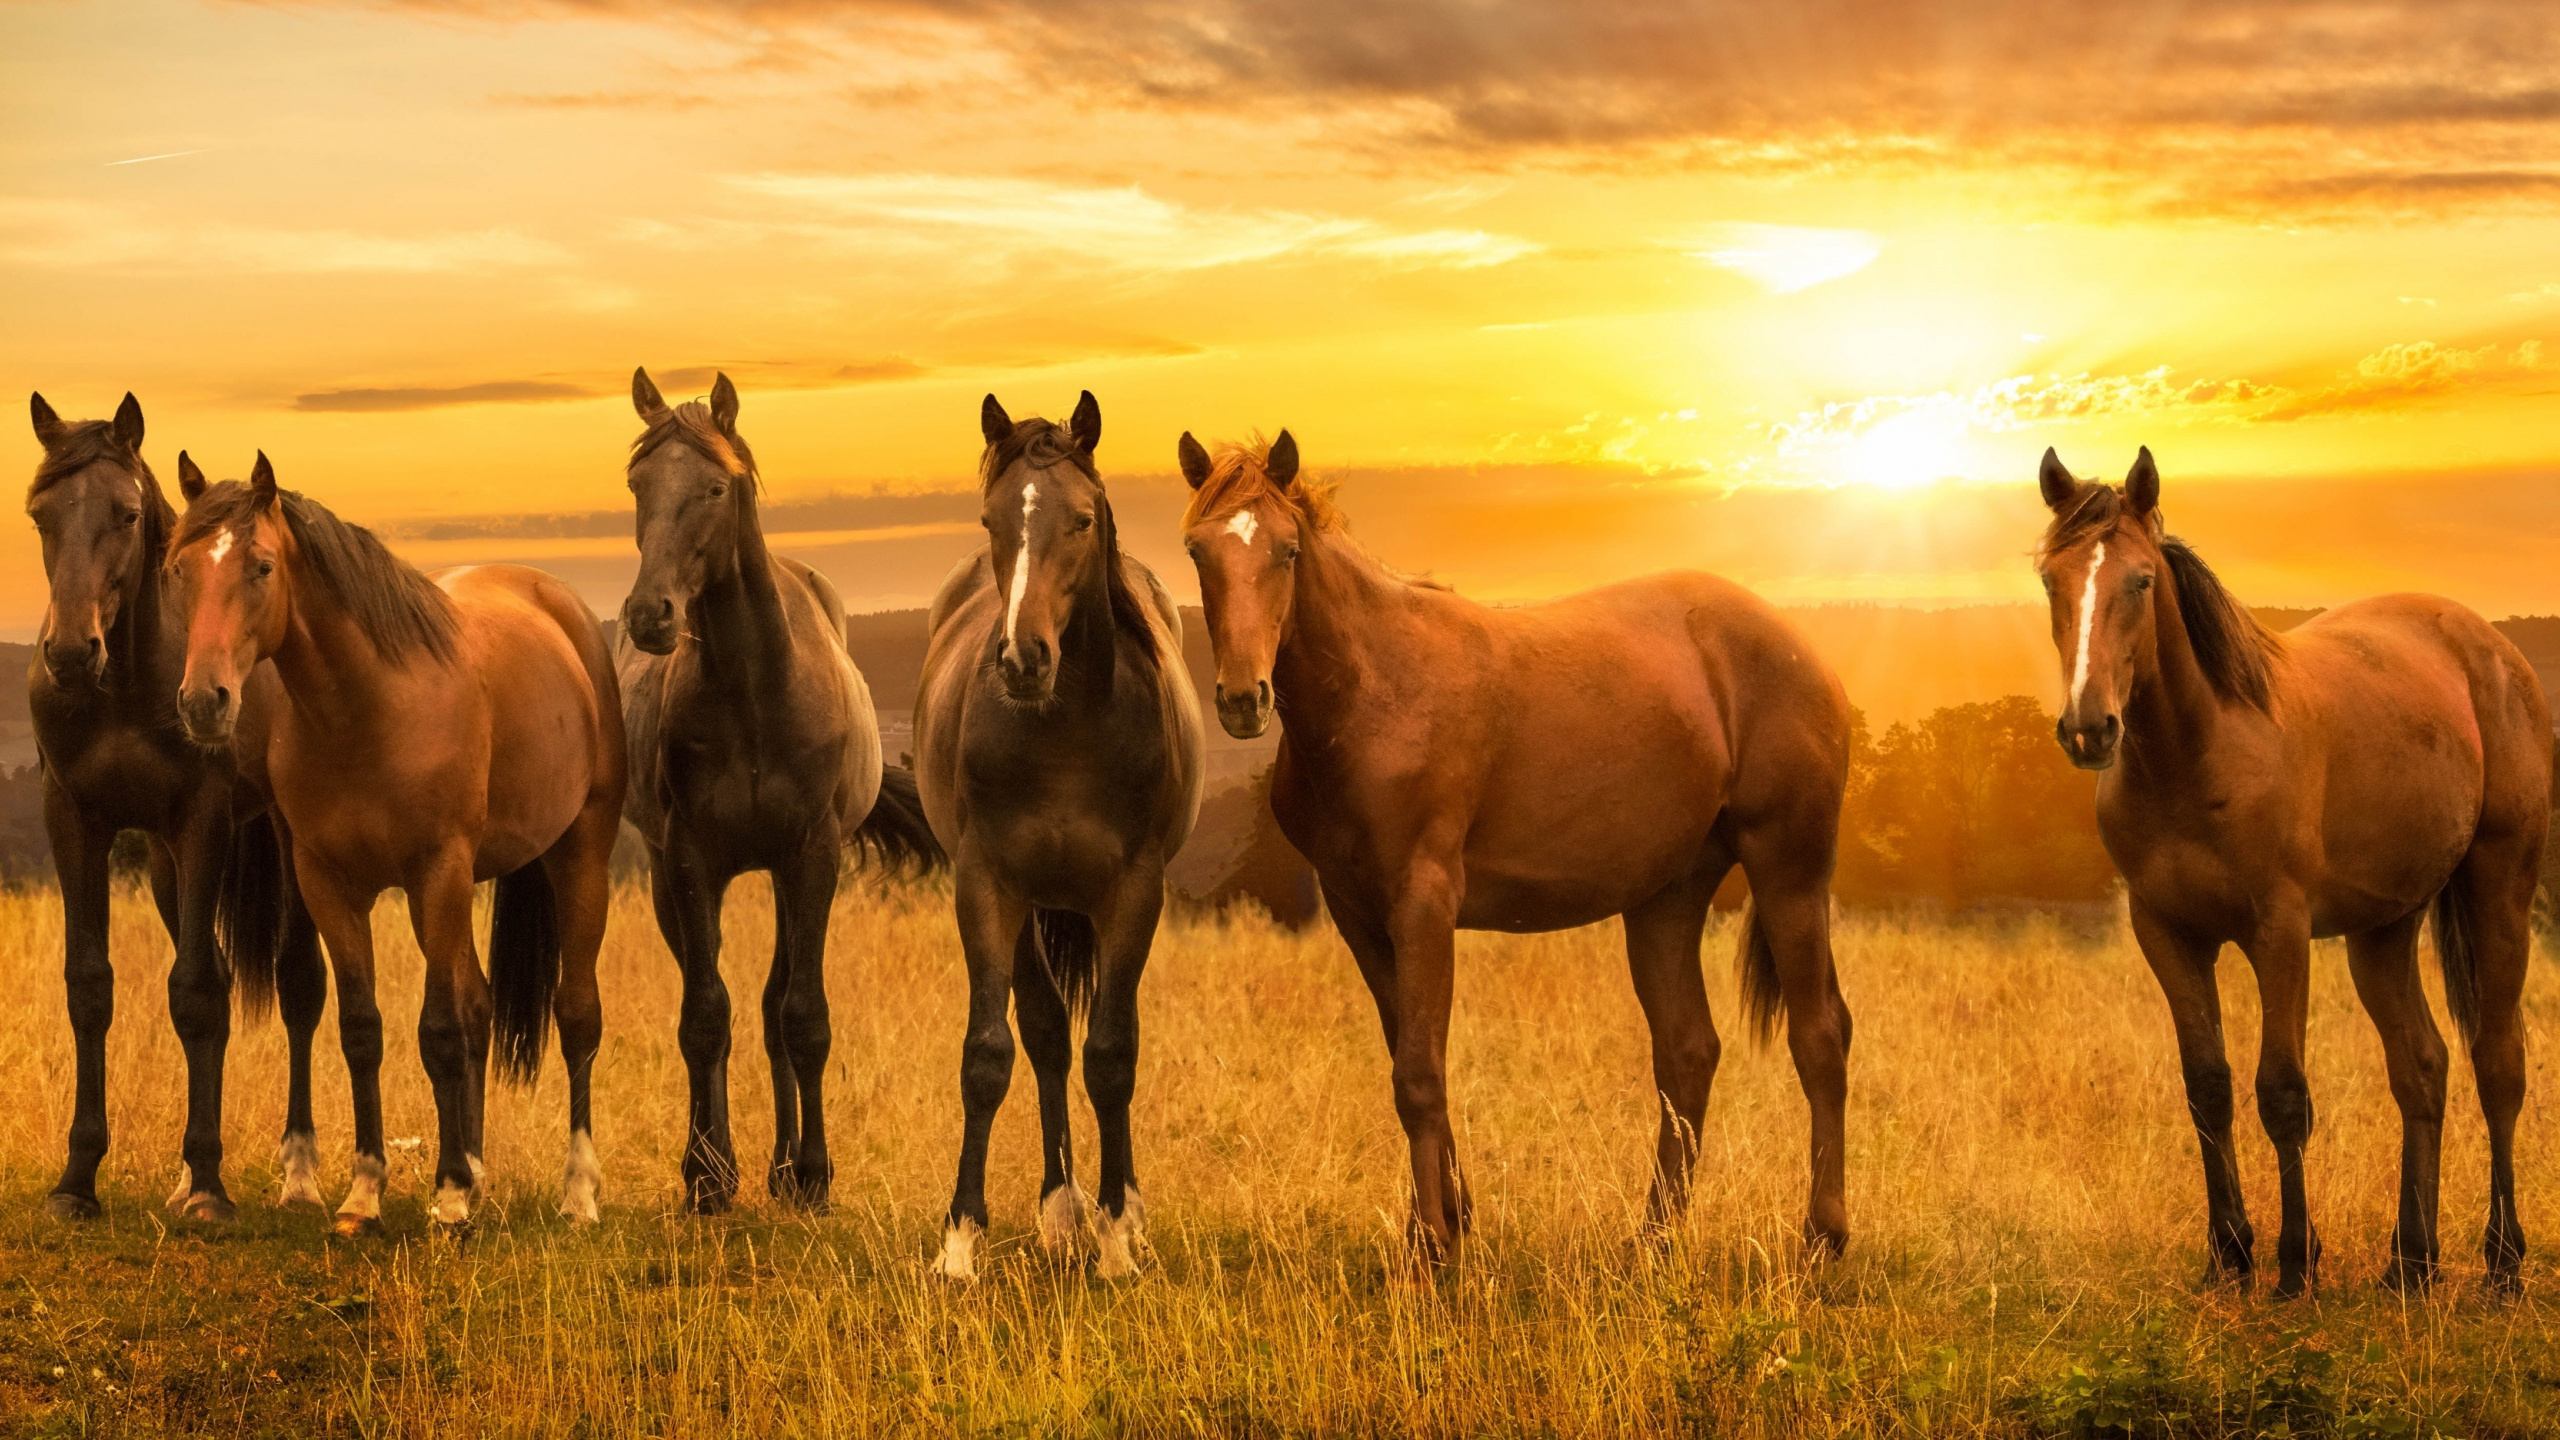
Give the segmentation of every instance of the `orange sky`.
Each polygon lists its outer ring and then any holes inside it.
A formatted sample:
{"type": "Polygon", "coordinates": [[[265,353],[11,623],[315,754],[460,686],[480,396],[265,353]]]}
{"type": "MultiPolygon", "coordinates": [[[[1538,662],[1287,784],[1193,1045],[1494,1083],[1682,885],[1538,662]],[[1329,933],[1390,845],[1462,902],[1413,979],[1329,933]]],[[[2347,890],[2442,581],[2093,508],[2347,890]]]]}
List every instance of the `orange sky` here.
{"type": "MultiPolygon", "coordinates": [[[[518,557],[572,574],[607,609],[629,568],[619,462],[636,427],[622,394],[637,362],[674,395],[731,373],[784,530],[863,608],[916,602],[971,543],[978,395],[1053,415],[1094,389],[1125,535],[1187,593],[1171,534],[1173,438],[1290,426],[1384,556],[1488,597],[1537,596],[1652,567],[1712,567],[1785,599],[2030,599],[2034,458],[2051,443],[2082,473],[2119,475],[2139,442],[2160,456],[2170,516],[2253,602],[2319,604],[2392,587],[2441,589],[2494,614],[2554,609],[2560,365],[2560,23],[2541,5],[2244,0],[2210,4],[1587,4],[1561,0],[1062,0],[733,0],[245,4],[0,2],[0,379],[87,418],[138,392],[165,480],[182,445],[222,476],[264,447],[284,478],[430,561],[518,557]]],[[[0,525],[0,636],[31,633],[44,604],[31,528],[0,525]]]]}

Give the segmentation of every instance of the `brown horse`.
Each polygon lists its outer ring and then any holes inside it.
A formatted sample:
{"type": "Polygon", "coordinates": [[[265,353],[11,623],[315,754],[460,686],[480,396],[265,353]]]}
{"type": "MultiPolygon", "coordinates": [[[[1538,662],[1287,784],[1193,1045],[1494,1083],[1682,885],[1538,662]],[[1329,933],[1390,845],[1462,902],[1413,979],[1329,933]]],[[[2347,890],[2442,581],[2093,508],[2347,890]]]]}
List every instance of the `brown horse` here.
{"type": "MultiPolygon", "coordinates": [[[[287,1200],[319,1198],[311,1183],[310,1043],[327,991],[311,926],[298,907],[283,913],[265,795],[237,775],[229,754],[190,744],[178,726],[174,696],[184,663],[183,628],[173,617],[160,569],[177,519],[142,456],[144,414],[128,393],[112,422],[63,422],[39,394],[30,398],[34,430],[45,451],[26,503],[40,536],[51,599],[29,679],[30,706],[43,765],[45,817],[65,911],[65,981],[75,1040],[75,1100],[67,1164],[47,1203],[57,1218],[97,1216],[95,1177],[107,1146],[105,1043],[113,1012],[113,973],[108,949],[109,851],[118,830],[137,829],[149,835],[154,895],[176,950],[168,985],[171,1016],[187,1060],[188,1118],[181,1151],[186,1170],[169,1202],[194,1219],[228,1219],[235,1210],[220,1176],[222,1078],[233,986],[227,948],[255,975],[279,980],[290,1041],[290,1096],[282,1154],[287,1200]]],[[[181,477],[195,473],[182,453],[181,477]]]]}
{"type": "Polygon", "coordinates": [[[729,995],[719,973],[721,901],[729,881],[750,869],[771,872],[778,922],[762,1010],[777,1110],[768,1185],[774,1196],[814,1209],[826,1205],[832,1174],[821,1096],[831,1033],[824,979],[825,938],[846,845],[862,842],[899,860],[938,859],[907,771],[884,772],[871,692],[846,652],[844,610],[831,583],[802,563],[768,554],[758,515],[756,462],[736,427],[738,393],[722,373],[708,400],[668,408],[643,368],[633,375],[633,402],[645,427],[628,465],[642,566],[624,607],[618,666],[627,715],[631,784],[626,810],[649,850],[659,927],[686,976],[678,1036],[690,1077],[689,1123],[682,1172],[692,1207],[707,1214],[727,1210],[738,1187],[726,1082],[731,1033],[729,995]]]}
{"type": "Polygon", "coordinates": [[[575,1220],[594,1220],[601,1179],[591,1139],[589,1076],[602,1025],[594,970],[608,904],[608,864],[626,784],[619,697],[599,625],[568,587],[532,569],[499,565],[453,568],[431,580],[307,497],[279,490],[263,453],[247,483],[226,482],[191,493],[167,563],[186,613],[186,664],[177,704],[188,735],[208,747],[230,744],[253,676],[273,676],[266,736],[242,747],[243,764],[260,766],[291,834],[295,875],[337,975],[342,1043],[354,1091],[356,1164],[337,1227],[350,1235],[378,1225],[385,1163],[379,1085],[382,1022],[374,997],[371,910],[384,889],[405,889],[428,975],[417,1035],[440,1115],[434,1218],[445,1228],[466,1225],[478,1180],[493,1001],[500,1073],[529,1078],[540,1067],[548,1010],[556,1016],[569,1077],[570,1138],[561,1209],[575,1220]],[[496,878],[488,978],[473,946],[474,883],[496,878]]]}
{"type": "Polygon", "coordinates": [[[1138,1053],[1137,990],[1162,907],[1165,870],[1197,816],[1204,747],[1196,697],[1182,663],[1178,612],[1149,569],[1119,550],[1111,505],[1092,459],[1101,432],[1099,405],[1085,392],[1065,428],[1037,418],[1013,422],[991,394],[981,407],[983,519],[990,541],[951,572],[929,610],[931,635],[916,715],[919,782],[928,817],[954,859],[956,912],[971,983],[961,1074],[966,1129],[937,1272],[958,1280],[974,1277],[974,1244],[987,1225],[984,1172],[990,1126],[1009,1086],[1015,1047],[1005,1012],[1009,995],[1036,1075],[1043,1134],[1040,1240],[1055,1251],[1072,1245],[1084,1199],[1074,1186],[1066,1092],[1073,1015],[1091,999],[1084,1074],[1099,1128],[1098,1273],[1132,1274],[1144,1256],[1144,1211],[1134,1172],[1129,1124],[1138,1053]]]}
{"type": "Polygon", "coordinates": [[[1851,1023],[1834,976],[1828,901],[1852,725],[1841,687],[1807,644],[1757,596],[1705,574],[1649,576],[1539,605],[1495,610],[1390,572],[1348,538],[1328,488],[1299,477],[1297,444],[1285,430],[1266,452],[1228,445],[1214,458],[1186,433],[1177,456],[1195,493],[1184,522],[1215,646],[1219,718],[1232,736],[1258,736],[1277,711],[1285,721],[1271,797],[1283,833],[1315,866],[1331,913],[1376,1001],[1393,1063],[1395,1103],[1411,1148],[1415,1237],[1425,1257],[1441,1258],[1469,1224],[1470,1206],[1449,1123],[1445,1068],[1457,928],[1544,932],[1622,916],[1636,991],[1651,1030],[1661,1118],[1647,1218],[1662,1227],[1683,1211],[1719,1048],[1698,953],[1712,895],[1738,862],[1754,897],[1742,944],[1743,1006],[1765,1033],[1781,1010],[1811,1114],[1810,1242],[1828,1251],[1846,1244],[1842,1132],[1851,1023]]]}
{"type": "Polygon", "coordinates": [[[2048,449],[2039,484],[2054,517],[2038,555],[2068,693],[2057,736],[2074,763],[2097,771],[2100,836],[2125,877],[2133,931],[2169,1002],[2205,1172],[2210,1271],[2247,1281],[2256,1263],[2231,1140],[2232,1098],[2215,967],[2223,944],[2237,943],[2257,973],[2264,1025],[2256,1092],[2260,1118],[2278,1153],[2282,1211],[2277,1294],[2294,1295],[2315,1281],[2320,1246],[2309,1217],[2302,1162],[2314,1115],[2303,1063],[2311,938],[2345,935],[2355,986],[2380,1035],[2403,1124],[2402,1178],[2388,1280],[2423,1285],[2438,1263],[2438,1169],[2448,1056],[2418,978],[2417,931],[2432,906],[2449,1008],[2468,1042],[2491,1141],[2491,1195],[2485,1250],[2493,1283],[2514,1284],[2524,1245],[2514,1200],[2513,1132],[2526,1082],[2519,1006],[2529,952],[2529,917],[2551,805],[2552,735],[2545,696],[2522,654],[2473,612],[2435,596],[2393,595],[2333,608],[2280,638],[2254,621],[2188,546],[2164,532],[2156,466],[2144,448],[2121,488],[2076,480],[2048,449]]]}

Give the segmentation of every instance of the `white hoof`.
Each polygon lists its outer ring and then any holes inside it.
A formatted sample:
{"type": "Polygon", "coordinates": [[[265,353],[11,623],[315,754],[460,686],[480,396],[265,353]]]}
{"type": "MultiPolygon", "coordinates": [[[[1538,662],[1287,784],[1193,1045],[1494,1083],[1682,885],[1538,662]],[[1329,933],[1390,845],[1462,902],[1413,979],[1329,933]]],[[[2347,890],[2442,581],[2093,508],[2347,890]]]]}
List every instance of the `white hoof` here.
{"type": "Polygon", "coordinates": [[[588,1131],[580,1130],[572,1133],[566,1164],[560,1213],[572,1221],[581,1224],[594,1224],[600,1219],[599,1200],[602,1181],[601,1169],[588,1131]]]}
{"type": "Polygon", "coordinates": [[[192,1183],[192,1170],[181,1160],[177,1170],[177,1181],[174,1189],[164,1202],[164,1207],[175,1210],[183,1207],[195,1192],[192,1183]]]}
{"type": "Polygon", "coordinates": [[[1097,1238],[1097,1275],[1107,1279],[1124,1278],[1138,1273],[1151,1249],[1146,1239],[1144,1205],[1136,1186],[1131,1186],[1125,1191],[1123,1213],[1115,1218],[1099,1207],[1095,1212],[1095,1227],[1097,1238]]]}
{"type": "Polygon", "coordinates": [[[336,1230],[343,1235],[352,1236],[379,1228],[385,1172],[383,1160],[359,1153],[354,1159],[349,1192],[336,1213],[336,1230]]]}
{"type": "Polygon", "coordinates": [[[478,1155],[466,1152],[466,1161],[472,1180],[472,1187],[476,1190],[482,1183],[485,1172],[484,1164],[478,1155]]]}
{"type": "Polygon", "coordinates": [[[1087,1198],[1071,1181],[1052,1190],[1043,1200],[1040,1206],[1038,1236],[1042,1248],[1054,1254],[1068,1254],[1074,1250],[1087,1204],[1087,1198]]]}
{"type": "Polygon", "coordinates": [[[971,1282],[975,1280],[974,1247],[983,1229],[974,1221],[965,1218],[957,1223],[946,1225],[942,1249],[931,1266],[935,1274],[954,1281],[971,1282]]]}
{"type": "Polygon", "coordinates": [[[439,1186],[434,1196],[431,1207],[431,1217],[440,1226],[458,1228],[469,1224],[472,1191],[445,1183],[439,1186]]]}
{"type": "Polygon", "coordinates": [[[287,1134],[281,1141],[277,1154],[277,1165],[281,1175],[280,1191],[276,1202],[280,1207],[303,1203],[325,1208],[325,1200],[319,1181],[316,1142],[312,1135],[305,1133],[287,1134]]]}

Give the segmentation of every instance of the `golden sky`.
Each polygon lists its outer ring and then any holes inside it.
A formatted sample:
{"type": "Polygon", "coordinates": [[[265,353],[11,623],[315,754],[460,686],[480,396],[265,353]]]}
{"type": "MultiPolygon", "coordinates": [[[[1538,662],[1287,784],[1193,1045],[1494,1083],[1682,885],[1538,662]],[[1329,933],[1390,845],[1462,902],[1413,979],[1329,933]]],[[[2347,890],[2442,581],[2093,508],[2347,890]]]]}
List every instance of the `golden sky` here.
{"type": "MultiPolygon", "coordinates": [[[[182,446],[222,477],[265,448],[283,478],[429,561],[520,557],[572,575],[609,609],[630,564],[621,475],[630,367],[645,362],[672,396],[731,373],[786,536],[864,608],[918,602],[973,538],[977,397],[992,388],[1015,413],[1062,413],[1089,387],[1104,406],[1103,462],[1135,548],[1188,593],[1172,534],[1174,437],[1291,428],[1383,556],[1491,598],[1537,596],[1666,566],[1719,569],[1786,601],[2030,599],[2035,457],[2050,443],[2082,474],[2119,475],[2142,442],[2160,457],[2170,516],[2253,602],[2318,605],[2385,588],[2434,588],[2498,615],[2560,609],[2560,20],[2539,4],[2252,0],[2199,4],[1378,0],[726,0],[247,4],[154,0],[0,0],[0,378],[86,418],[137,392],[165,484],[182,446]]],[[[31,528],[0,525],[0,635],[31,633],[44,604],[31,528]]]]}

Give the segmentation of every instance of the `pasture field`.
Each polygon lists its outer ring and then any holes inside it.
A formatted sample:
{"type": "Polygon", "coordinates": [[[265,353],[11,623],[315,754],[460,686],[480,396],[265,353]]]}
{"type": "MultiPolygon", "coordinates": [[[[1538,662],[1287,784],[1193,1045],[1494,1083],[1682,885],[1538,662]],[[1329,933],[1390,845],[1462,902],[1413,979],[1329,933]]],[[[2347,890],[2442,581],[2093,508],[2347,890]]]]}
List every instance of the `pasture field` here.
{"type": "MultiPolygon", "coordinates": [[[[2328,1281],[2303,1303],[2202,1285],[2202,1189],[2163,1004],[2121,924],[2084,933],[2053,921],[1843,917],[1837,951],[1853,1011],[1849,1254],[1809,1272],[1791,1239],[1804,1198],[1804,1107],[1782,1045],[1759,1050],[1733,1031],[1730,916],[1709,933],[1711,983],[1727,1033],[1692,1216],[1665,1249],[1634,1244],[1653,1130],[1647,1050],[1614,925],[1545,937],[1461,936],[1452,1095],[1479,1220],[1462,1265],[1417,1285],[1402,1265],[1405,1166],[1373,1010],[1338,939],[1246,918],[1170,918],[1145,987],[1137,1137],[1158,1265],[1135,1282],[1101,1283],[1032,1243],[1037,1120],[1024,1064],[998,1125],[989,1185],[997,1216],[980,1283],[958,1290],[927,1275],[956,1158],[963,971],[943,889],[899,882],[847,886],[832,935],[834,1211],[821,1219],[781,1212],[751,1177],[740,1214],[705,1222],[675,1210],[685,1082],[673,1035],[679,983],[637,887],[621,888],[603,965],[608,1026],[595,1089],[607,1219],[586,1232],[555,1219],[564,1105],[556,1049],[532,1092],[494,1089],[488,1130],[493,1196],[466,1244],[431,1237],[424,1212],[433,1112],[412,1036],[419,971],[401,906],[383,906],[386,1116],[395,1143],[385,1237],[341,1242],[319,1212],[274,1210],[271,1155],[283,1112],[283,1035],[273,1019],[242,1024],[230,1054],[229,1174],[242,1218],[221,1229],[168,1218],[183,1093],[162,990],[168,944],[137,892],[117,898],[118,1003],[104,1220],[64,1226],[41,1210],[61,1158],[72,1086],[53,894],[0,894],[0,1429],[18,1434],[693,1435],[937,1434],[2528,1435],[2560,1433],[2559,972],[2538,956],[2527,996],[2533,1079],[2519,1139],[2527,1292],[2503,1301],[2477,1283],[2486,1146],[2458,1053],[2444,1162],[2448,1281],[2420,1299],[2379,1288],[2398,1160],[2397,1114],[2337,945],[2318,947],[2310,1065],[2320,1123],[2309,1158],[2328,1281]]],[[[762,1155],[772,1121],[756,1012],[772,922],[768,891],[752,877],[732,892],[727,970],[739,1014],[732,1080],[742,1158],[762,1155]]],[[[2251,1208],[2273,1266],[2274,1160],[2245,1100],[2257,1025],[2245,963],[2224,966],[2251,1208]]],[[[347,1106],[332,1018],[322,1026],[317,1088],[326,1184],[346,1184],[347,1106]]],[[[1090,1118],[1078,1093],[1080,1162],[1091,1176],[1090,1118]]]]}

